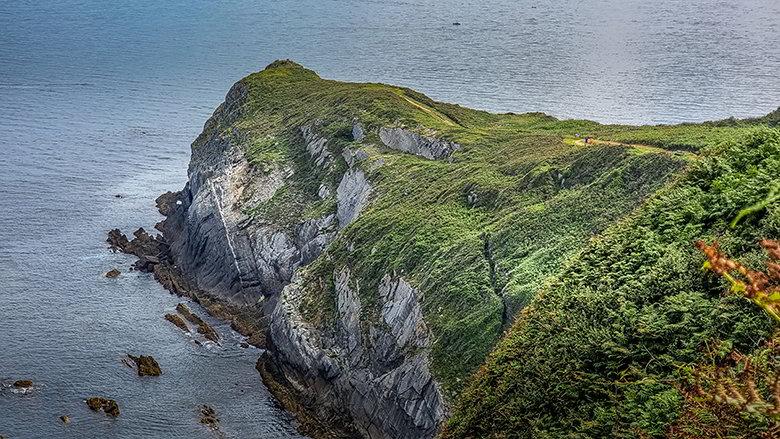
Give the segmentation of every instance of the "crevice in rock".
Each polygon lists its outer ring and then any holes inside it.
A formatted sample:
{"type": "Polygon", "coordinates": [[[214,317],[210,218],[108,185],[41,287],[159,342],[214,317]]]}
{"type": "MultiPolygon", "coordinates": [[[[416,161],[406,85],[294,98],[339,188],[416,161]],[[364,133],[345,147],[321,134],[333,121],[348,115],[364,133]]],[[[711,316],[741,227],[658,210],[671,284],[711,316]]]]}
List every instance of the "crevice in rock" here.
{"type": "Polygon", "coordinates": [[[509,311],[506,299],[503,294],[503,286],[499,285],[496,268],[496,264],[493,253],[493,247],[491,242],[489,233],[485,232],[481,236],[483,243],[483,254],[488,266],[490,283],[492,290],[501,301],[502,305],[502,328],[505,328],[510,321],[509,311]]]}

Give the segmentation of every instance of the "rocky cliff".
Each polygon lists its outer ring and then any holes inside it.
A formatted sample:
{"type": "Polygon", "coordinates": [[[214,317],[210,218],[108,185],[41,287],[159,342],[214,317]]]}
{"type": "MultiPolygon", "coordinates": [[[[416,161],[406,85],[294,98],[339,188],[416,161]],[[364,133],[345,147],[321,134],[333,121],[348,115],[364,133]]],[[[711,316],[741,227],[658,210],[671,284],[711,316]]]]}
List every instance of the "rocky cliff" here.
{"type": "Polygon", "coordinates": [[[168,242],[172,258],[187,280],[215,299],[235,306],[263,310],[266,322],[268,353],[259,366],[288,390],[313,417],[333,427],[321,435],[379,438],[431,438],[437,434],[470,375],[485,359],[515,315],[597,235],[632,212],[689,163],[692,154],[622,140],[634,127],[605,127],[588,121],[559,121],[543,114],[497,115],[436,102],[411,90],[378,84],[353,84],[324,80],[295,63],[279,61],[235,84],[193,144],[187,184],[182,191],[168,196],[163,211],[167,218],[158,226],[168,242]],[[617,140],[585,144],[575,139],[585,133],[617,140]]]}

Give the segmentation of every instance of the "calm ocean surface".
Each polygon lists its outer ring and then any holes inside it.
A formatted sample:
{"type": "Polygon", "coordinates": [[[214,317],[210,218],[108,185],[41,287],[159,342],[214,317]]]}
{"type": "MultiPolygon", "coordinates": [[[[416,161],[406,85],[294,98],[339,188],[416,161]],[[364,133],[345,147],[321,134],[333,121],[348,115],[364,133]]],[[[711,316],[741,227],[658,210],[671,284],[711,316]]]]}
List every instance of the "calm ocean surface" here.
{"type": "Polygon", "coordinates": [[[217,324],[225,346],[198,346],[161,317],[178,303],[147,275],[125,271],[133,259],[108,252],[103,241],[108,228],[119,227],[128,232],[160,220],[152,204],[158,193],[183,187],[191,142],[233,82],[279,58],[291,58],[329,78],[392,83],[412,87],[437,99],[495,111],[543,111],[556,116],[620,123],[668,123],[763,115],[780,105],[780,4],[777,0],[715,1],[441,1],[141,1],[125,2],[0,0],[0,313],[0,434],[10,438],[212,438],[214,434],[197,424],[197,404],[210,404],[218,411],[226,438],[298,438],[290,418],[276,407],[253,367],[260,351],[239,347],[240,337],[223,324],[217,324]],[[155,355],[164,371],[162,377],[140,379],[119,360],[126,353],[155,355]],[[123,413],[117,420],[89,411],[82,400],[93,394],[116,398],[123,413]],[[12,393],[9,383],[27,377],[37,384],[30,394],[12,393]],[[124,271],[118,279],[105,279],[102,274],[115,266],[124,271]],[[74,421],[66,428],[57,418],[68,414],[74,421]]]}

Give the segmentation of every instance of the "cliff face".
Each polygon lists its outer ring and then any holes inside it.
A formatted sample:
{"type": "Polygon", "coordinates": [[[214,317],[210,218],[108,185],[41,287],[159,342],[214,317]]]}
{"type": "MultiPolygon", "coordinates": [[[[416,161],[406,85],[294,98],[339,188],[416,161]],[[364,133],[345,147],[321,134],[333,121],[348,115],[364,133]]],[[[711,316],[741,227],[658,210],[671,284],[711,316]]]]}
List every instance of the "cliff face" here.
{"type": "Polygon", "coordinates": [[[562,122],[540,114],[496,115],[435,102],[411,90],[375,84],[351,84],[322,80],[316,74],[290,62],[279,62],[235,84],[193,144],[188,183],[168,206],[167,219],[159,225],[171,247],[172,258],[190,282],[213,297],[235,305],[263,309],[268,323],[268,366],[324,423],[350,423],[350,431],[367,438],[429,438],[436,435],[468,378],[487,355],[516,314],[595,235],[625,216],[684,168],[690,157],[685,153],[621,143],[585,144],[575,139],[582,131],[615,137],[630,131],[583,121],[562,122]]]}
{"type": "MultiPolygon", "coordinates": [[[[427,350],[431,336],[422,317],[417,291],[403,279],[386,277],[378,291],[383,301],[381,325],[363,329],[360,323],[361,306],[359,297],[350,288],[350,274],[347,266],[334,274],[340,320],[336,330],[323,330],[309,323],[299,313],[302,286],[297,271],[318,257],[340,230],[356,220],[369,200],[373,188],[357,163],[367,156],[360,151],[345,150],[338,158],[327,147],[328,139],[319,132],[321,121],[316,120],[298,127],[295,140],[303,144],[313,165],[321,170],[332,170],[337,160],[346,165],[335,191],[320,181],[317,197],[335,200],[336,211],[285,225],[264,221],[246,211],[244,207],[267,203],[296,176],[292,166],[279,166],[268,172],[260,172],[251,165],[242,146],[246,135],[233,126],[245,110],[247,87],[237,82],[194,143],[187,186],[178,193],[165,221],[159,225],[171,247],[172,256],[183,273],[204,292],[237,305],[254,306],[268,298],[274,299],[266,307],[269,319],[269,342],[275,368],[280,370],[289,384],[305,395],[326,419],[347,417],[364,436],[374,438],[417,438],[433,436],[446,413],[442,396],[429,370],[427,350]]],[[[356,121],[353,129],[359,134],[363,128],[356,121]]]]}

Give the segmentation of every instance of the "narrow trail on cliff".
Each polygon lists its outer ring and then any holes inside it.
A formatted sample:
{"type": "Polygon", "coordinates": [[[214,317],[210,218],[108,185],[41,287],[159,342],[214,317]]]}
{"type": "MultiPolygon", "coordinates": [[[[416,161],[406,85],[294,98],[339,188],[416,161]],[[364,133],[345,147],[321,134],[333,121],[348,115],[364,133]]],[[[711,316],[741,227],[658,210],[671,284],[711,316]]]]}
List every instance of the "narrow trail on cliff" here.
{"type": "Polygon", "coordinates": [[[675,154],[681,155],[687,159],[692,159],[697,156],[695,153],[685,150],[669,149],[645,144],[627,143],[615,141],[603,140],[588,138],[586,143],[585,139],[577,139],[572,141],[572,144],[577,146],[596,145],[612,146],[615,147],[632,148],[643,152],[652,153],[675,154]]]}

